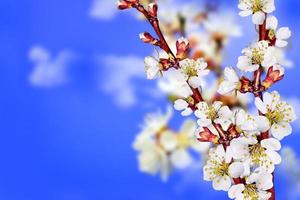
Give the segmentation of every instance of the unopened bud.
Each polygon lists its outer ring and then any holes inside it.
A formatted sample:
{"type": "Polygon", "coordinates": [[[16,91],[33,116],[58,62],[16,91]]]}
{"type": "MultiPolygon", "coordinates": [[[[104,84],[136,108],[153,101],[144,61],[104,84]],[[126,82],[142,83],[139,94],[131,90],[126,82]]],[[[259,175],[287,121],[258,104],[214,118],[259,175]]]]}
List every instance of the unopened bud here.
{"type": "Polygon", "coordinates": [[[157,17],[158,7],[156,3],[150,3],[148,6],[148,10],[149,14],[153,17],[157,17]]]}
{"type": "Polygon", "coordinates": [[[163,71],[165,71],[169,69],[171,66],[172,68],[172,64],[170,60],[168,59],[161,58],[159,61],[159,62],[161,66],[163,71]]]}
{"type": "Polygon", "coordinates": [[[200,136],[196,139],[198,139],[198,141],[203,142],[210,142],[214,144],[218,144],[218,140],[219,140],[218,136],[217,136],[211,132],[208,128],[204,127],[203,130],[204,131],[199,132],[198,136],[199,135],[200,136]]]}
{"type": "Polygon", "coordinates": [[[251,81],[247,78],[243,76],[240,81],[240,92],[243,93],[251,92],[255,89],[253,89],[253,85],[251,81]]]}
{"type": "Polygon", "coordinates": [[[274,65],[276,66],[273,66],[269,68],[265,79],[262,84],[266,89],[270,88],[272,85],[279,81],[283,79],[284,75],[284,68],[278,65],[274,65]]]}
{"type": "Polygon", "coordinates": [[[159,43],[159,41],[153,37],[150,33],[146,32],[142,33],[140,33],[139,36],[141,40],[145,43],[153,44],[154,45],[158,45],[159,43]]]}
{"type": "Polygon", "coordinates": [[[176,41],[177,55],[176,55],[178,59],[184,59],[186,55],[189,48],[189,41],[185,38],[181,38],[176,41]]]}
{"type": "Polygon", "coordinates": [[[118,9],[122,10],[132,8],[133,5],[139,3],[139,1],[137,0],[119,0],[117,4],[118,5],[118,9]]]}
{"type": "Polygon", "coordinates": [[[231,124],[228,129],[227,132],[228,132],[231,139],[236,138],[240,135],[240,130],[238,130],[238,127],[232,124],[231,124]]]}

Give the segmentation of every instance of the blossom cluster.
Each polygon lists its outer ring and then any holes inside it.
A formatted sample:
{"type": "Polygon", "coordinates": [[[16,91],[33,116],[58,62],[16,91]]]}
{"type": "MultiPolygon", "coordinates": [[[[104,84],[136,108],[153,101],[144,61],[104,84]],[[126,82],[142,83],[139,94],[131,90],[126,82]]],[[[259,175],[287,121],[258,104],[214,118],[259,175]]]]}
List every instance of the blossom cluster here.
{"type": "MultiPolygon", "coordinates": [[[[173,102],[175,110],[181,111],[182,116],[189,116],[193,114],[197,119],[197,127],[184,129],[177,134],[170,130],[167,125],[170,116],[153,116],[148,121],[143,133],[137,137],[134,147],[140,152],[139,159],[141,170],[154,174],[160,172],[165,179],[172,168],[183,168],[193,160],[188,155],[188,149],[194,146],[193,139],[191,132],[195,133],[200,144],[209,144],[208,157],[203,172],[205,181],[212,181],[213,189],[227,191],[229,198],[240,200],[264,200],[275,199],[274,178],[275,167],[281,163],[281,158],[278,152],[281,148],[281,140],[292,133],[291,123],[297,118],[293,108],[288,102],[283,101],[278,91],[269,91],[273,85],[284,78],[285,70],[282,62],[276,53],[288,45],[288,40],[291,36],[291,32],[288,27],[278,28],[278,19],[271,14],[275,9],[274,0],[240,0],[238,6],[241,11],[240,15],[244,17],[251,15],[254,24],[258,32],[258,39],[248,47],[242,50],[242,55],[238,58],[237,67],[227,67],[220,73],[221,67],[216,65],[218,58],[210,59],[203,53],[194,53],[194,42],[192,38],[178,38],[172,47],[162,32],[158,18],[158,7],[157,3],[151,3],[146,6],[137,0],[121,0],[118,4],[120,9],[134,8],[140,12],[150,24],[157,35],[157,38],[147,32],[141,33],[140,38],[143,42],[153,45],[162,51],[157,59],[151,56],[146,57],[145,62],[147,78],[152,79],[162,76],[167,77],[170,88],[175,88],[173,102]],[[254,94],[253,102],[258,111],[256,115],[250,113],[238,104],[231,104],[226,100],[226,96],[233,96],[240,94],[254,94]],[[205,88],[204,83],[205,77],[212,71],[220,77],[217,93],[209,98],[204,98],[205,88]]],[[[221,38],[218,34],[215,41],[221,38]]],[[[218,32],[224,34],[231,33],[227,32],[218,32]]],[[[215,30],[211,26],[208,30],[215,30]]]]}

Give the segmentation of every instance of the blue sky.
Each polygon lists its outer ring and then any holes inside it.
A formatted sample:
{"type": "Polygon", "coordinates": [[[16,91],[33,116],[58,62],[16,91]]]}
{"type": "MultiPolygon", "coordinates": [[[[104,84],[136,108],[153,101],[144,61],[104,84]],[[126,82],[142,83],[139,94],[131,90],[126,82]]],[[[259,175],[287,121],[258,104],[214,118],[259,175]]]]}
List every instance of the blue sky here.
{"type": "MultiPolygon", "coordinates": [[[[1,126],[0,153],[0,200],[85,200],[108,199],[148,200],[157,199],[199,199],[204,198],[215,199],[219,198],[226,199],[226,194],[212,191],[210,183],[203,183],[199,173],[199,181],[179,173],[172,176],[168,183],[161,183],[158,177],[152,177],[138,172],[135,153],[131,148],[131,144],[145,113],[155,107],[165,108],[165,100],[154,96],[150,105],[141,106],[147,94],[137,87],[139,102],[129,108],[124,109],[117,105],[114,96],[103,91],[103,82],[107,81],[107,69],[112,68],[102,58],[112,56],[123,58],[128,56],[143,57],[152,52],[151,47],[143,45],[138,39],[137,34],[150,28],[124,11],[110,20],[93,19],[89,14],[93,4],[93,0],[0,0],[0,27],[0,88],[2,92],[0,99],[0,122],[1,126]],[[43,60],[42,64],[56,64],[60,53],[66,51],[71,52],[72,58],[66,71],[66,81],[62,84],[49,87],[31,84],[29,77],[38,63],[29,59],[29,54],[36,45],[42,46],[50,58],[43,60]]],[[[287,72],[287,78],[276,87],[288,98],[300,98],[300,89],[298,83],[300,59],[298,55],[300,38],[299,1],[295,0],[278,1],[277,12],[283,25],[291,26],[293,33],[292,47],[287,56],[295,62],[295,67],[287,72]]],[[[235,64],[234,58],[238,55],[241,48],[248,43],[251,36],[233,40],[237,44],[230,47],[229,64],[235,64]]],[[[300,156],[299,141],[300,133],[296,133],[284,142],[295,149],[300,156]]],[[[141,83],[147,88],[153,87],[153,83],[144,80],[138,75],[133,83],[137,84],[141,83]]],[[[227,6],[237,11],[234,1],[226,1],[227,6]]],[[[184,172],[190,176],[195,177],[192,172],[184,172]]],[[[246,19],[241,19],[241,24],[247,23],[246,19]]],[[[279,189],[282,195],[285,191],[279,189]]]]}

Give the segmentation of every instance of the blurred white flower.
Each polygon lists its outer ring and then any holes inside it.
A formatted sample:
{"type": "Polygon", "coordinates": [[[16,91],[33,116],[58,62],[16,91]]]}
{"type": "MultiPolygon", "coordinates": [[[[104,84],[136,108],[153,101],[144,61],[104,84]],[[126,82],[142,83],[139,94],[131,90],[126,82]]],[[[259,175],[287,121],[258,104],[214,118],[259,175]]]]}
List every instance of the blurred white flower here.
{"type": "Polygon", "coordinates": [[[225,38],[232,37],[236,37],[241,36],[241,29],[236,22],[236,21],[234,18],[233,14],[229,13],[209,13],[207,18],[204,22],[204,25],[206,29],[210,34],[215,35],[213,34],[219,35],[225,38]]]}
{"type": "Polygon", "coordinates": [[[168,157],[164,150],[154,144],[144,149],[143,150],[138,156],[138,158],[140,169],[143,172],[150,173],[148,174],[154,175],[158,173],[161,173],[162,180],[166,180],[170,174],[171,168],[168,158],[168,157]]]}
{"type": "Polygon", "coordinates": [[[50,88],[59,86],[69,82],[68,71],[71,62],[75,59],[75,55],[69,50],[64,50],[58,53],[56,57],[53,57],[48,50],[41,46],[35,46],[30,49],[29,54],[29,58],[33,63],[35,65],[33,71],[30,73],[29,78],[30,83],[34,86],[41,87],[50,88]]]}
{"type": "Polygon", "coordinates": [[[185,20],[186,24],[185,25],[185,31],[188,33],[192,31],[197,29],[199,27],[199,23],[195,20],[198,14],[199,15],[203,9],[197,4],[194,4],[190,2],[184,3],[181,2],[181,4],[179,7],[178,4],[173,1],[167,0],[162,0],[160,3],[158,14],[160,21],[169,28],[174,30],[179,29],[180,29],[180,18],[186,19],[185,20]]]}
{"type": "Polygon", "coordinates": [[[165,114],[160,112],[147,115],[140,134],[138,134],[134,142],[133,147],[138,153],[138,159],[141,171],[154,175],[160,173],[163,180],[166,180],[170,174],[174,169],[183,169],[191,165],[194,161],[193,155],[189,152],[191,149],[199,153],[205,153],[210,146],[206,144],[199,144],[196,139],[194,133],[196,129],[196,123],[190,120],[185,121],[180,129],[177,133],[168,128],[168,123],[172,114],[170,107],[165,114]]]}
{"type": "Polygon", "coordinates": [[[180,98],[187,98],[193,94],[193,93],[186,81],[186,78],[180,71],[173,68],[170,68],[167,73],[164,73],[162,79],[161,78],[158,82],[158,86],[160,90],[167,94],[176,96],[180,98]]]}

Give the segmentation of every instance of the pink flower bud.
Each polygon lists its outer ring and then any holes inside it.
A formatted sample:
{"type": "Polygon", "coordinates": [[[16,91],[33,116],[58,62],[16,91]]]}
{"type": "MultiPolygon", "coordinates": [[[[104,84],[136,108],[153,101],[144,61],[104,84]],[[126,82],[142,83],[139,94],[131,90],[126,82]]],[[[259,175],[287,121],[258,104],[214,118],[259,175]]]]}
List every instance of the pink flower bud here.
{"type": "Polygon", "coordinates": [[[157,17],[158,7],[156,3],[150,3],[148,6],[148,10],[149,14],[153,17],[157,17]]]}
{"type": "Polygon", "coordinates": [[[159,43],[159,41],[153,37],[150,33],[146,32],[142,33],[140,33],[139,36],[141,40],[145,43],[153,44],[154,45],[158,45],[159,43]]]}
{"type": "Polygon", "coordinates": [[[218,140],[219,140],[218,136],[217,136],[211,132],[208,128],[204,127],[203,129],[204,130],[200,132],[199,135],[201,137],[197,138],[199,140],[197,141],[204,142],[210,142],[214,144],[218,144],[218,140]]]}
{"type": "Polygon", "coordinates": [[[252,92],[254,90],[252,82],[247,78],[243,76],[240,81],[241,85],[240,92],[243,93],[252,92]]]}
{"type": "Polygon", "coordinates": [[[189,41],[185,38],[181,38],[176,41],[177,54],[177,58],[182,59],[184,59],[186,55],[187,51],[189,48],[189,41]]]}
{"type": "Polygon", "coordinates": [[[279,81],[283,79],[284,75],[284,68],[282,68],[282,67],[278,65],[279,66],[273,66],[268,69],[267,75],[265,79],[262,84],[266,89],[270,88],[272,85],[279,81]]]}

